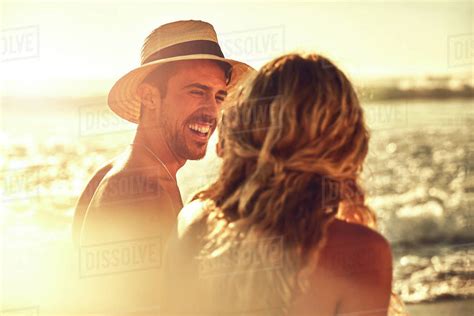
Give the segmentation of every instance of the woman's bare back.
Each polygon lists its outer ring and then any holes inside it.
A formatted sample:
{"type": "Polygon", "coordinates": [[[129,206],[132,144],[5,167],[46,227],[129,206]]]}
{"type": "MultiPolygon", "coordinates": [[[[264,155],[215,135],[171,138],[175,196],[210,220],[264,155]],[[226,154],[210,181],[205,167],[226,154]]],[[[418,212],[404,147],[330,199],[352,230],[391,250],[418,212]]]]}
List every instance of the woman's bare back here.
{"type": "MultiPolygon", "coordinates": [[[[289,310],[288,316],[339,315],[386,315],[391,293],[392,269],[392,261],[390,247],[387,241],[376,231],[361,225],[348,223],[335,218],[328,226],[326,243],[321,249],[318,262],[313,262],[314,268],[308,277],[309,285],[308,290],[296,298],[289,310]]],[[[205,222],[206,214],[203,210],[202,202],[194,201],[183,208],[178,217],[178,223],[177,240],[178,244],[185,245],[189,243],[189,237],[194,235],[195,225],[201,226],[205,222]]],[[[174,278],[173,284],[176,288],[180,308],[185,308],[186,296],[186,289],[193,288],[186,281],[178,286],[174,278]]],[[[182,270],[175,258],[171,263],[174,269],[182,270]]],[[[196,297],[198,291],[192,290],[188,297],[196,297]]],[[[198,252],[195,245],[190,247],[198,252]]],[[[175,271],[171,274],[176,276],[178,271],[175,271]]],[[[189,263],[190,259],[183,260],[189,263]]],[[[175,250],[179,248],[174,245],[175,250]]],[[[169,285],[166,290],[170,290],[169,285]]]]}
{"type": "Polygon", "coordinates": [[[355,315],[386,315],[391,293],[392,271],[392,260],[390,247],[387,241],[377,232],[361,225],[348,223],[337,219],[330,224],[327,233],[327,242],[321,250],[316,268],[310,277],[310,286],[307,292],[296,300],[289,315],[342,315],[346,314],[355,315]]]}

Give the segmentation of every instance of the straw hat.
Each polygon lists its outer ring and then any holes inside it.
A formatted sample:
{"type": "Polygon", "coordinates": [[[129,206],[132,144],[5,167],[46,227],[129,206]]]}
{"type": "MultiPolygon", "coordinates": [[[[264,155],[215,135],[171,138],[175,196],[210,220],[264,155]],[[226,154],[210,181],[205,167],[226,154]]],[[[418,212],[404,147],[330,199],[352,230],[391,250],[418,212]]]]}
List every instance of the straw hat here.
{"type": "Polygon", "coordinates": [[[218,43],[216,32],[211,24],[201,21],[188,20],[190,21],[179,21],[165,24],[152,31],[150,35],[146,38],[142,48],[141,59],[141,66],[129,72],[120,78],[114,85],[110,91],[108,97],[108,104],[112,111],[121,117],[131,122],[138,123],[140,114],[140,100],[136,92],[139,85],[145,78],[150,73],[159,65],[175,61],[202,59],[222,61],[232,65],[232,73],[231,80],[228,85],[230,87],[234,86],[239,79],[248,71],[253,69],[249,66],[243,63],[233,60],[225,58],[218,43]]]}

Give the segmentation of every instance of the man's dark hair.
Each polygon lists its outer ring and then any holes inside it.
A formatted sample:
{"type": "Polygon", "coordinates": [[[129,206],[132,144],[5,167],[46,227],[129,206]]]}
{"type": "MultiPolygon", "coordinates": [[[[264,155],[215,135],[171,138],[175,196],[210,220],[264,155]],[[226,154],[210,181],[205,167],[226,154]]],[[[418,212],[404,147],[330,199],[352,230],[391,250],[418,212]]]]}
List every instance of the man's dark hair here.
{"type": "MultiPolygon", "coordinates": [[[[161,98],[165,98],[167,91],[167,85],[170,77],[175,73],[176,69],[177,62],[170,62],[158,66],[158,67],[148,74],[143,81],[143,83],[147,83],[156,87],[159,89],[161,98]]],[[[231,77],[231,72],[232,68],[231,65],[225,62],[219,61],[209,60],[214,62],[223,70],[225,74],[226,84],[230,83],[231,77]]],[[[140,115],[139,120],[143,119],[142,118],[143,112],[143,107],[141,104],[140,109],[140,115]]]]}

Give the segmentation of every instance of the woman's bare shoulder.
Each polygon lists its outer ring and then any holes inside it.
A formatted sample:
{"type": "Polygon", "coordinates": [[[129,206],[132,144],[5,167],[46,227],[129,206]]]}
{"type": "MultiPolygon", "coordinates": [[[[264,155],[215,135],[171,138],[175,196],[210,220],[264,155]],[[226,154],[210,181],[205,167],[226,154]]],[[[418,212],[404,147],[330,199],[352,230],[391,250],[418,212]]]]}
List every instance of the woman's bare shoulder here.
{"type": "MultiPolygon", "coordinates": [[[[376,231],[364,226],[335,219],[329,226],[326,235],[326,242],[321,249],[318,262],[310,279],[310,286],[307,292],[295,303],[293,315],[308,315],[317,310],[323,315],[331,315],[341,313],[351,313],[358,314],[362,311],[379,309],[383,310],[387,306],[390,295],[392,270],[390,246],[386,239],[376,231]]],[[[384,311],[373,314],[382,315],[384,311]]]]}
{"type": "Polygon", "coordinates": [[[378,232],[372,229],[362,225],[350,223],[336,219],[328,227],[326,244],[322,251],[321,262],[324,266],[332,268],[336,275],[357,277],[363,275],[391,270],[392,257],[389,242],[378,232]]]}
{"type": "Polygon", "coordinates": [[[380,233],[373,229],[363,225],[348,222],[338,219],[336,219],[330,223],[328,229],[328,236],[332,238],[333,242],[350,242],[352,243],[357,241],[360,239],[369,242],[380,243],[388,245],[388,242],[380,233]]]}
{"type": "Polygon", "coordinates": [[[310,289],[300,302],[298,308],[305,310],[313,310],[325,305],[325,310],[333,312],[327,314],[340,313],[352,313],[357,314],[363,311],[371,311],[372,315],[385,315],[391,293],[392,271],[392,260],[390,247],[388,241],[379,233],[367,227],[338,220],[334,220],[328,228],[326,242],[321,250],[318,263],[312,278],[310,289]],[[323,287],[325,289],[324,293],[320,292],[323,287]]]}

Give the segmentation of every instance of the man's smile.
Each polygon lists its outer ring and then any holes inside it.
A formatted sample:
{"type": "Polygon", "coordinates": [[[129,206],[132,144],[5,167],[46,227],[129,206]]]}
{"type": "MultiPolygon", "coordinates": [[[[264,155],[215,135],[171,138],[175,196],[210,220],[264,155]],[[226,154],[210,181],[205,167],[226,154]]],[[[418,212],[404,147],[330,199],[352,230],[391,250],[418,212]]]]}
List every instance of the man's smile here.
{"type": "Polygon", "coordinates": [[[217,119],[213,115],[209,115],[199,114],[200,115],[195,115],[190,119],[186,125],[187,129],[188,129],[195,140],[199,142],[207,142],[213,132],[215,128],[217,123],[217,119]]]}
{"type": "Polygon", "coordinates": [[[188,127],[192,130],[200,134],[202,134],[207,135],[210,131],[212,126],[207,124],[201,124],[195,123],[193,124],[189,124],[188,127]]]}

